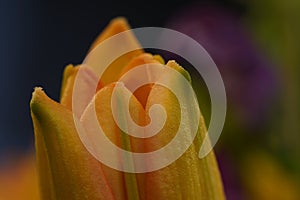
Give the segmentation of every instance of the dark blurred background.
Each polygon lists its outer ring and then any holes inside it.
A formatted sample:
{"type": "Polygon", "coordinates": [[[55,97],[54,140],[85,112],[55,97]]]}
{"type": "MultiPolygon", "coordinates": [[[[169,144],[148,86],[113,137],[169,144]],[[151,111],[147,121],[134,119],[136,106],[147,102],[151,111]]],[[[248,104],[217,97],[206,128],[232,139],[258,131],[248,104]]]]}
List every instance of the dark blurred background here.
{"type": "MultiPolygon", "coordinates": [[[[4,162],[13,154],[18,155],[33,149],[33,130],[30,116],[29,103],[34,86],[41,86],[52,99],[59,100],[60,89],[63,69],[68,64],[81,64],[91,43],[112,18],[119,16],[125,16],[133,28],[147,26],[169,27],[187,34],[202,44],[215,61],[223,77],[228,97],[228,112],[226,124],[223,133],[216,149],[228,199],[246,199],[250,197],[254,199],[278,199],[283,198],[278,193],[283,194],[284,199],[299,199],[299,160],[300,131],[299,127],[300,99],[299,67],[300,63],[299,51],[300,45],[298,38],[300,31],[298,20],[300,4],[295,0],[282,1],[278,0],[267,0],[259,2],[235,0],[195,1],[137,1],[133,2],[119,1],[59,1],[7,0],[0,3],[1,44],[0,49],[1,66],[0,81],[1,94],[0,139],[0,163],[4,162]],[[265,178],[260,178],[263,174],[267,174],[265,178]],[[276,193],[276,184],[280,189],[276,193]],[[283,188],[282,183],[289,186],[283,188]]],[[[198,95],[203,94],[203,105],[209,105],[209,97],[199,88],[198,95]]],[[[209,106],[201,105],[204,116],[209,116],[209,106]]],[[[203,83],[194,81],[196,86],[204,88],[203,83]]]]}

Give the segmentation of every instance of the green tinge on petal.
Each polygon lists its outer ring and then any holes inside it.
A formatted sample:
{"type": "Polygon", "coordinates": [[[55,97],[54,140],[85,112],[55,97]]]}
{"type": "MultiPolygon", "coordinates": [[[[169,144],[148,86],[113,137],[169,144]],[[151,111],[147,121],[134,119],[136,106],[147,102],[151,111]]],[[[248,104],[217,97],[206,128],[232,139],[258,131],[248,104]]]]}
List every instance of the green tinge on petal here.
{"type": "Polygon", "coordinates": [[[110,189],[104,177],[100,164],[84,147],[77,134],[73,119],[72,112],[61,105],[48,98],[41,88],[36,88],[31,101],[31,110],[35,133],[35,139],[37,155],[37,159],[40,183],[42,199],[47,199],[51,200],[64,199],[80,200],[87,199],[114,199],[110,189]]]}
{"type": "MultiPolygon", "coordinates": [[[[131,173],[124,173],[125,187],[126,187],[127,195],[128,199],[135,200],[139,200],[139,195],[136,177],[135,174],[131,173]]],[[[116,96],[116,101],[118,112],[118,116],[116,117],[120,118],[123,124],[127,125],[127,120],[126,111],[123,109],[129,109],[125,105],[123,94],[119,93],[116,96]]],[[[120,136],[121,146],[122,148],[127,151],[132,151],[130,138],[127,134],[122,131],[121,132],[120,136]]],[[[134,167],[134,162],[132,157],[127,157],[125,158],[127,162],[127,163],[133,167],[134,167]]],[[[121,92],[125,92],[127,91],[123,91],[121,92]]]]}
{"type": "Polygon", "coordinates": [[[168,60],[167,66],[179,72],[180,73],[191,83],[192,79],[191,81],[191,77],[189,73],[182,67],[177,63],[175,62],[177,61],[171,60],[169,62],[168,60]]]}
{"type": "MultiPolygon", "coordinates": [[[[82,116],[81,121],[86,130],[93,126],[91,122],[92,121],[91,117],[95,107],[99,124],[106,135],[112,143],[119,147],[128,151],[132,151],[134,152],[139,151],[144,147],[140,140],[136,140],[132,138],[121,130],[116,123],[113,117],[111,103],[112,93],[115,87],[115,84],[110,84],[98,91],[93,100],[89,105],[82,116]]],[[[142,185],[142,179],[139,179],[139,177],[132,173],[124,173],[111,168],[102,164],[103,171],[105,176],[111,187],[114,194],[119,198],[116,199],[128,199],[137,200],[141,199],[139,192],[139,185],[142,185]]],[[[117,97],[116,101],[118,110],[117,117],[120,118],[125,125],[127,125],[127,116],[124,116],[124,110],[129,108],[123,104],[125,104],[124,100],[123,95],[133,95],[127,89],[123,87],[120,93],[117,93],[117,97]]],[[[144,115],[144,110],[142,106],[134,96],[132,96],[129,107],[131,112],[132,117],[140,123],[143,119],[144,115]]],[[[135,164],[132,158],[125,158],[128,165],[129,163],[133,168],[135,164]]],[[[116,150],[113,157],[118,160],[123,155],[119,155],[116,150]]],[[[94,148],[97,153],[99,147],[94,147],[94,148]]],[[[90,135],[92,134],[90,131],[90,135]]]]}
{"type": "MultiPolygon", "coordinates": [[[[216,200],[225,199],[222,183],[213,151],[204,159],[199,159],[198,155],[199,147],[203,139],[206,132],[205,125],[202,117],[201,116],[198,132],[193,144],[188,149],[180,158],[170,165],[160,170],[145,174],[145,191],[146,199],[153,199],[157,200],[162,199],[209,199],[216,200]]],[[[152,104],[161,104],[166,110],[168,118],[164,127],[158,134],[146,141],[146,148],[150,151],[160,148],[168,143],[173,138],[177,131],[181,114],[179,104],[174,94],[167,89],[159,85],[154,85],[149,95],[146,107],[146,112],[148,112],[152,104]]],[[[190,80],[190,76],[184,69],[174,62],[172,61],[167,64],[167,66],[177,70],[189,80],[190,80]]],[[[189,124],[183,124],[185,126],[187,141],[190,136],[189,128],[189,124]]],[[[170,84],[178,84],[176,80],[170,80],[170,84]]],[[[181,85],[176,86],[180,89],[181,85]]],[[[188,98],[184,101],[190,101],[188,98]]],[[[194,108],[186,108],[190,110],[194,108]]],[[[192,116],[184,116],[188,118],[192,116]]]]}
{"type": "MultiPolygon", "coordinates": [[[[217,162],[213,151],[210,152],[205,158],[201,159],[198,158],[198,154],[199,150],[207,131],[204,119],[202,115],[200,115],[200,120],[198,132],[194,141],[194,147],[192,146],[186,153],[193,147],[193,151],[196,151],[197,156],[195,156],[194,152],[192,153],[195,164],[199,166],[197,175],[199,175],[202,185],[203,190],[210,199],[225,199],[222,182],[217,162]],[[201,179],[202,176],[202,181],[201,179]]],[[[167,66],[172,68],[176,70],[182,74],[190,83],[192,82],[190,74],[183,68],[174,61],[168,61],[167,66]]],[[[190,110],[194,108],[189,107],[190,110]]],[[[191,176],[194,174],[190,174],[191,176]]]]}

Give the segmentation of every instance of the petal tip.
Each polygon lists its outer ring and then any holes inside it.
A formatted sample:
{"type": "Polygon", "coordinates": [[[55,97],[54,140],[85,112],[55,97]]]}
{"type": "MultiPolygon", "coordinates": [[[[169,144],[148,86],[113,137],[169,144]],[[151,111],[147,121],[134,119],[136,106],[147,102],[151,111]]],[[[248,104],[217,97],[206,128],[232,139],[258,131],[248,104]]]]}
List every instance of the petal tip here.
{"type": "Polygon", "coordinates": [[[42,87],[35,87],[33,93],[32,92],[32,97],[30,103],[30,108],[32,113],[35,114],[37,110],[37,105],[39,105],[41,101],[41,100],[45,94],[42,87]]]}
{"type": "Polygon", "coordinates": [[[39,98],[44,92],[42,87],[35,87],[33,92],[32,93],[32,98],[30,104],[32,104],[37,101],[38,101],[39,98]]]}
{"type": "Polygon", "coordinates": [[[54,101],[49,98],[41,87],[36,87],[35,86],[34,91],[32,94],[32,98],[30,102],[30,109],[32,114],[32,118],[33,116],[36,118],[42,117],[45,113],[48,113],[48,111],[53,110],[55,105],[53,105],[54,101]]]}
{"type": "Polygon", "coordinates": [[[192,81],[191,77],[188,71],[186,70],[181,66],[174,60],[170,60],[167,62],[167,66],[172,68],[176,70],[180,73],[190,82],[192,81]]]}
{"type": "Polygon", "coordinates": [[[129,24],[126,18],[122,16],[118,16],[120,17],[117,17],[111,20],[110,23],[111,24],[119,25],[126,26],[127,26],[128,28],[129,24]]]}

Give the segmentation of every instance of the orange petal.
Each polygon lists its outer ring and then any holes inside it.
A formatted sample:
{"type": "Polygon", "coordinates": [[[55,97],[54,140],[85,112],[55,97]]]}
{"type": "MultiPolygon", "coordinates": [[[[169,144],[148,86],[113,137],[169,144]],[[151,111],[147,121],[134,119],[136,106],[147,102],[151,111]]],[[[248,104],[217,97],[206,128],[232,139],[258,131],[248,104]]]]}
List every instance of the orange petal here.
{"type": "Polygon", "coordinates": [[[62,86],[61,85],[60,98],[62,98],[63,97],[66,90],[67,85],[67,81],[68,82],[70,77],[74,76],[74,74],[76,74],[78,70],[78,67],[75,67],[71,64],[70,64],[66,66],[63,73],[62,86]]]}
{"type": "Polygon", "coordinates": [[[90,50],[92,50],[99,44],[110,37],[117,34],[125,31],[130,30],[130,27],[126,19],[122,17],[118,17],[110,21],[110,22],[108,25],[102,32],[95,40],[92,45],[91,44],[90,50]]]}
{"type": "MultiPolygon", "coordinates": [[[[113,63],[108,66],[106,70],[103,74],[101,78],[101,82],[105,85],[117,81],[117,79],[125,66],[135,57],[143,53],[143,49],[139,49],[127,53],[123,55],[116,59],[113,63]]],[[[90,49],[91,52],[94,48],[95,48],[102,42],[110,37],[122,32],[130,30],[130,28],[125,18],[123,18],[119,17],[111,21],[107,27],[104,30],[98,37],[92,45],[90,49]]],[[[121,45],[125,46],[131,44],[135,44],[135,46],[140,46],[134,35],[131,33],[125,36],[127,37],[123,40],[121,45]]],[[[102,58],[97,58],[100,56],[98,55],[94,55],[94,57],[88,59],[100,59],[102,58]]],[[[111,46],[111,48],[106,50],[106,52],[114,51],[111,46]]]]}
{"type": "Polygon", "coordinates": [[[61,105],[48,98],[41,88],[36,88],[30,104],[35,134],[36,151],[41,191],[42,199],[70,199],[77,200],[88,199],[114,199],[110,189],[104,177],[100,164],[86,149],[79,138],[74,124],[74,120],[72,112],[61,105]]]}
{"type": "MultiPolygon", "coordinates": [[[[163,64],[164,61],[163,60],[160,56],[156,55],[154,56],[148,53],[144,53],[131,60],[129,64],[124,68],[120,75],[120,77],[135,67],[146,64],[154,63],[158,63],[163,64]]],[[[144,107],[145,107],[149,93],[151,89],[153,84],[149,84],[142,86],[135,91],[134,94],[139,101],[140,101],[143,106],[144,107]]],[[[135,78],[139,78],[137,77],[132,77],[135,78]]]]}
{"type": "MultiPolygon", "coordinates": [[[[206,132],[205,126],[202,117],[196,138],[194,142],[180,158],[168,166],[160,170],[144,174],[146,182],[145,189],[145,199],[156,199],[154,200],[167,199],[225,199],[221,180],[216,161],[213,152],[203,159],[198,159],[198,150],[204,135],[206,132]]],[[[156,135],[146,140],[145,145],[148,151],[152,151],[161,148],[171,141],[177,132],[180,122],[181,115],[180,110],[179,103],[175,95],[171,91],[164,87],[159,85],[154,85],[149,95],[146,107],[146,112],[148,112],[152,104],[160,104],[166,109],[167,117],[168,117],[164,128],[156,135]]],[[[167,64],[167,66],[177,70],[185,76],[189,81],[189,75],[185,70],[173,61],[167,64]]],[[[187,142],[190,135],[190,124],[181,124],[185,126],[186,134],[186,140],[181,141],[181,143],[187,142]]],[[[177,84],[176,87],[181,88],[181,85],[175,80],[170,80],[170,84],[177,84]]],[[[187,117],[191,123],[193,123],[192,116],[187,115],[182,117],[187,117]]],[[[187,96],[185,101],[189,102],[191,100],[187,96]]],[[[187,106],[187,109],[195,109],[190,107],[187,106]]]]}
{"type": "Polygon", "coordinates": [[[79,107],[76,111],[76,116],[81,116],[82,113],[88,104],[90,102],[96,91],[93,91],[93,86],[98,85],[98,89],[101,84],[101,82],[97,83],[98,82],[97,78],[94,74],[89,68],[81,66],[73,67],[72,65],[68,65],[65,69],[64,74],[64,76],[62,84],[61,98],[60,103],[64,106],[70,110],[72,110],[73,88],[74,88],[75,80],[78,85],[80,86],[76,88],[80,90],[77,94],[84,94],[84,96],[81,96],[80,102],[79,103],[81,104],[77,104],[75,105],[79,107]],[[78,74],[79,70],[80,68],[80,73],[78,74]]]}
{"type": "MultiPolygon", "coordinates": [[[[141,151],[144,147],[143,143],[140,140],[130,137],[122,131],[120,130],[115,121],[112,114],[112,107],[111,103],[112,93],[116,84],[111,84],[99,90],[95,97],[82,116],[81,120],[86,130],[91,130],[88,135],[92,135],[94,130],[91,117],[95,107],[96,112],[99,123],[107,137],[117,146],[126,150],[136,152],[141,151]]],[[[114,194],[116,195],[117,199],[139,199],[139,192],[137,186],[137,182],[143,182],[134,174],[121,172],[106,166],[102,164],[102,168],[107,179],[112,188],[114,194]]],[[[128,95],[132,95],[130,102],[129,108],[132,118],[141,125],[143,122],[144,114],[144,110],[142,106],[134,96],[129,91],[124,88],[123,93],[128,95]]],[[[120,156],[117,151],[114,150],[111,156],[113,160],[113,158],[119,160],[120,156]]],[[[94,149],[99,149],[98,153],[101,153],[101,148],[99,143],[95,143],[94,149]]],[[[121,101],[121,105],[124,99],[122,95],[118,101],[121,101]]],[[[126,117],[122,117],[122,121],[124,119],[126,124],[126,117]]],[[[130,158],[127,162],[133,162],[130,158]]],[[[91,139],[94,141],[96,139],[91,139]]]]}

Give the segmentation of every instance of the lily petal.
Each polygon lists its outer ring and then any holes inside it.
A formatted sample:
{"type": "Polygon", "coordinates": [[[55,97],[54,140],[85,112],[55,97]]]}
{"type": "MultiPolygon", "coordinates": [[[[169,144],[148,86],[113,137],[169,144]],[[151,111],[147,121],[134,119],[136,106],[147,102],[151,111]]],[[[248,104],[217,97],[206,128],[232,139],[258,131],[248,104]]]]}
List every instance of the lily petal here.
{"type": "MultiPolygon", "coordinates": [[[[84,77],[82,81],[86,87],[82,87],[82,89],[88,89],[90,84],[96,84],[95,81],[98,82],[97,90],[110,83],[118,80],[119,74],[124,71],[124,67],[132,65],[133,64],[127,64],[134,58],[139,55],[143,53],[143,49],[139,49],[125,54],[121,56],[112,63],[107,69],[102,76],[100,82],[98,79],[89,68],[85,67],[84,77]]],[[[76,76],[81,66],[74,67],[73,65],[69,65],[65,68],[64,72],[61,91],[61,104],[72,110],[72,100],[73,88],[76,76]]],[[[90,51],[97,47],[100,43],[109,38],[119,33],[130,30],[130,28],[125,18],[120,17],[111,21],[104,31],[102,32],[91,46],[90,51]]],[[[123,43],[134,43],[139,47],[138,42],[135,37],[131,33],[123,43]]],[[[82,102],[82,112],[91,99],[91,95],[85,95],[88,97],[86,101],[82,102]]],[[[153,57],[161,62],[162,58],[158,56],[153,57]]],[[[94,93],[97,91],[90,91],[94,93]]],[[[81,112],[77,115],[80,116],[81,112]]],[[[111,51],[109,48],[107,51],[111,51]]]]}
{"type": "Polygon", "coordinates": [[[66,92],[67,82],[68,82],[70,77],[74,76],[75,72],[76,74],[78,70],[78,67],[75,67],[71,64],[70,64],[66,66],[63,73],[62,86],[61,85],[60,98],[62,98],[63,97],[65,92],[66,92]]]}
{"type": "Polygon", "coordinates": [[[82,113],[94,95],[95,91],[94,92],[91,86],[96,85],[98,85],[98,88],[102,86],[100,81],[99,83],[97,78],[94,74],[89,68],[82,66],[73,67],[72,65],[68,65],[65,69],[62,83],[61,98],[60,103],[64,106],[70,110],[72,110],[73,86],[74,88],[75,81],[79,81],[76,83],[81,85],[78,88],[83,91],[77,91],[85,94],[83,99],[82,97],[80,104],[80,105],[77,104],[79,107],[77,111],[76,116],[80,117],[82,113]],[[77,77],[78,73],[79,69],[80,69],[80,75],[78,76],[77,77]]]}
{"type": "MultiPolygon", "coordinates": [[[[164,62],[164,61],[160,56],[156,55],[154,56],[148,53],[144,53],[140,55],[131,60],[129,64],[124,68],[120,75],[120,77],[133,68],[138,66],[153,63],[158,63],[163,64],[164,62]]],[[[147,100],[149,94],[153,84],[148,84],[143,86],[142,86],[135,91],[134,94],[144,107],[145,107],[147,100]]],[[[137,77],[132,77],[132,79],[139,78],[137,77]]]]}
{"type": "MultiPolygon", "coordinates": [[[[217,199],[215,200],[225,199],[221,180],[214,154],[210,153],[207,157],[199,160],[197,152],[205,134],[206,128],[202,117],[196,138],[194,142],[182,156],[173,163],[163,169],[145,174],[146,185],[145,186],[145,199],[153,199],[157,200],[162,199],[217,199]]],[[[164,127],[158,134],[153,137],[146,140],[146,148],[150,151],[163,147],[173,138],[180,123],[180,109],[178,101],[173,93],[164,87],[159,85],[154,85],[149,95],[146,107],[146,112],[148,112],[152,104],[159,104],[163,106],[168,114],[168,118],[164,127]]],[[[190,80],[189,74],[181,67],[173,61],[171,61],[166,65],[180,72],[189,80],[190,80]]],[[[190,137],[189,124],[184,124],[186,132],[186,138],[190,137]]],[[[170,80],[170,84],[176,84],[176,80],[170,80]]],[[[178,85],[179,89],[182,85],[178,85]]]]}
{"type": "MultiPolygon", "coordinates": [[[[143,53],[144,52],[141,47],[140,49],[129,52],[123,55],[122,55],[111,64],[109,65],[103,74],[100,80],[105,85],[117,81],[117,79],[125,66],[135,57],[143,53]]],[[[107,39],[119,33],[130,30],[130,27],[127,22],[125,18],[121,17],[112,20],[91,46],[90,51],[91,51],[95,48],[102,42],[107,39]]],[[[122,45],[135,44],[134,46],[140,46],[138,42],[133,34],[129,32],[129,34],[125,36],[127,37],[122,41],[122,45]]],[[[113,51],[113,49],[107,49],[107,52],[113,51]]],[[[100,55],[95,55],[96,58],[100,55]]]]}
{"type": "MultiPolygon", "coordinates": [[[[135,138],[132,138],[122,131],[120,129],[113,118],[112,111],[111,103],[112,93],[115,87],[115,84],[111,84],[98,91],[95,97],[83,114],[80,121],[81,121],[86,130],[92,130],[88,127],[93,127],[91,117],[95,109],[97,116],[99,124],[102,128],[104,132],[111,142],[117,146],[126,150],[136,152],[141,151],[144,147],[143,143],[139,140],[135,138]]],[[[116,199],[131,199],[133,200],[141,198],[139,196],[138,182],[140,181],[142,185],[142,180],[138,178],[135,174],[121,172],[102,164],[101,166],[107,179],[109,184],[112,188],[113,193],[116,197],[116,199]]],[[[125,88],[121,90],[127,95],[131,95],[132,97],[130,101],[129,109],[133,119],[139,124],[143,123],[144,115],[144,110],[142,106],[136,98],[125,88]]],[[[116,150],[112,157],[117,160],[120,156],[116,150]]],[[[94,146],[95,149],[100,148],[99,144],[94,146]]],[[[118,101],[122,101],[125,99],[121,97],[118,101]]],[[[93,134],[94,131],[90,131],[89,134],[93,134]]],[[[122,119],[126,120],[126,118],[122,117],[122,119]]],[[[128,162],[133,161],[129,159],[128,162]]]]}
{"type": "Polygon", "coordinates": [[[74,123],[73,115],[70,110],[48,98],[41,88],[36,88],[31,101],[31,111],[35,132],[36,151],[42,199],[70,199],[74,200],[93,199],[114,199],[110,189],[106,181],[99,163],[85,148],[79,138],[74,123]]]}

